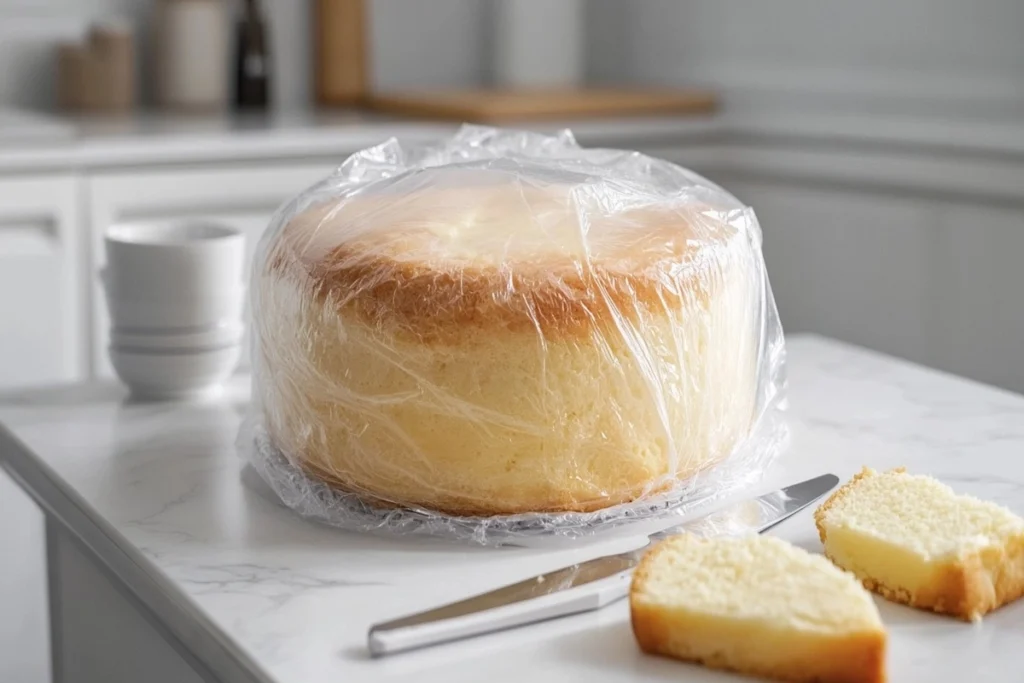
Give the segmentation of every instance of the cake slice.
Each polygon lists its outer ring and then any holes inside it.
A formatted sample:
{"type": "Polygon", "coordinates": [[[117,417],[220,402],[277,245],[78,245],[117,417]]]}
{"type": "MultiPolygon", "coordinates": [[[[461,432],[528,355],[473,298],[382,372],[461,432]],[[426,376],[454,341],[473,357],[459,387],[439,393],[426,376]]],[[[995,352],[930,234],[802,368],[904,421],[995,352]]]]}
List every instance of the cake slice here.
{"type": "Polygon", "coordinates": [[[834,493],[814,514],[826,555],[839,566],[858,576],[866,587],[895,602],[954,615],[965,620],[976,620],[986,613],[1024,595],[1024,520],[999,505],[956,493],[951,488],[930,477],[907,474],[903,468],[882,473],[866,468],[834,493]]]}
{"type": "Polygon", "coordinates": [[[678,535],[660,543],[647,553],[635,571],[630,590],[631,625],[640,648],[645,652],[701,663],[709,667],[797,682],[842,683],[873,683],[885,680],[886,634],[873,600],[854,577],[833,566],[829,561],[775,538],[763,536],[705,539],[691,535],[678,535]]]}

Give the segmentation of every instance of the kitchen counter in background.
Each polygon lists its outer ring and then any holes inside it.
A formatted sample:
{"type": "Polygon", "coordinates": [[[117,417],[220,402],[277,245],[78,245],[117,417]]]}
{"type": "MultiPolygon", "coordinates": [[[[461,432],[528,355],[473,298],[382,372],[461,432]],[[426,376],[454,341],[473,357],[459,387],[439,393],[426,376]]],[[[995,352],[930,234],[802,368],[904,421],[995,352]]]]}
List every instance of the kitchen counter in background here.
{"type": "MultiPolygon", "coordinates": [[[[429,142],[449,135],[459,128],[457,123],[404,119],[357,111],[310,110],[264,115],[185,116],[153,113],[127,117],[65,117],[52,120],[63,126],[63,135],[36,136],[31,140],[13,140],[14,136],[0,137],[0,173],[35,172],[45,170],[104,169],[121,167],[302,159],[313,157],[333,157],[338,164],[351,152],[397,137],[409,142],[429,142]]],[[[722,129],[721,117],[664,117],[636,119],[600,119],[522,124],[524,128],[547,131],[571,128],[582,143],[591,146],[633,146],[712,136],[722,129]]]]}
{"type": "MultiPolygon", "coordinates": [[[[346,154],[394,136],[413,141],[429,141],[451,134],[459,125],[454,122],[409,119],[355,110],[299,110],[262,115],[188,115],[147,112],[129,116],[66,116],[0,109],[0,174],[26,171],[110,168],[124,166],[236,161],[346,154]]],[[[630,146],[673,145],[692,140],[762,146],[787,142],[804,146],[863,146],[868,148],[931,154],[966,154],[1024,160],[1024,121],[1012,117],[940,120],[890,115],[852,115],[835,111],[809,109],[800,111],[770,110],[753,114],[609,118],[511,123],[503,125],[549,132],[569,127],[585,146],[630,146]]]]}
{"type": "MultiPolygon", "coordinates": [[[[243,377],[223,399],[204,404],[126,404],[119,386],[102,383],[21,392],[0,405],[0,420],[11,432],[0,434],[0,461],[46,511],[56,680],[247,681],[299,682],[417,680],[423,683],[469,681],[655,680],[727,680],[699,668],[640,654],[632,638],[625,602],[596,612],[385,659],[370,660],[365,649],[366,628],[372,623],[462,597],[624,545],[628,539],[566,549],[470,547],[430,538],[402,539],[363,536],[305,522],[270,497],[234,451],[234,439],[247,399],[243,377]]],[[[830,471],[847,479],[864,464],[880,468],[903,465],[1024,513],[1024,398],[815,336],[789,339],[792,445],[760,488],[771,488],[830,471]]],[[[1024,666],[1024,601],[1004,608],[975,626],[876,599],[890,633],[889,667],[891,680],[999,682],[1024,666]]],[[[821,551],[809,508],[772,531],[812,551],[821,551]]]]}

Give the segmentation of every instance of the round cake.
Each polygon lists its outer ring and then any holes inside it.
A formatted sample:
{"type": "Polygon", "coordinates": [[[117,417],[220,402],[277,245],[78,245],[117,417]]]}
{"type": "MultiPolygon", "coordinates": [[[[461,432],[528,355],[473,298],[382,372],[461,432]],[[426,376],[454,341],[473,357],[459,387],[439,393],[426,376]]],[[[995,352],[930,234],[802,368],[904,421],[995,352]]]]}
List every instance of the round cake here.
{"type": "Polygon", "coordinates": [[[311,476],[377,504],[425,509],[451,515],[497,515],[535,512],[592,511],[664,491],[722,461],[749,433],[755,413],[764,283],[759,245],[735,212],[687,201],[625,200],[633,195],[602,178],[524,182],[521,172],[453,167],[426,168],[373,191],[317,200],[293,213],[269,239],[254,278],[255,386],[269,436],[277,448],[311,476]]]}

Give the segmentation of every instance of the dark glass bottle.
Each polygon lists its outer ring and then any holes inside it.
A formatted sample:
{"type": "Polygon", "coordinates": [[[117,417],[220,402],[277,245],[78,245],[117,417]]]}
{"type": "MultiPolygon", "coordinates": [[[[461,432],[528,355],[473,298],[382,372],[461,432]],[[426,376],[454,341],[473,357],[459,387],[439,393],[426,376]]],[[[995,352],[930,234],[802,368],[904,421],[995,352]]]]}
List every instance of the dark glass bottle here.
{"type": "Polygon", "coordinates": [[[260,6],[259,0],[245,0],[244,11],[237,24],[235,66],[236,64],[235,89],[235,104],[238,109],[251,110],[266,110],[269,105],[270,58],[268,37],[260,6]]]}

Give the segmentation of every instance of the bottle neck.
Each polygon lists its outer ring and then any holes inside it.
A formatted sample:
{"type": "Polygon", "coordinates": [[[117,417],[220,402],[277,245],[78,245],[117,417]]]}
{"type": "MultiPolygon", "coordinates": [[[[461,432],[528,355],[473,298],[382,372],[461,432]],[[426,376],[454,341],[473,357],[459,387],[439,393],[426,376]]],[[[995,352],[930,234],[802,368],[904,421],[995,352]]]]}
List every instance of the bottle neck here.
{"type": "Polygon", "coordinates": [[[262,21],[262,14],[259,0],[244,0],[244,10],[243,15],[246,20],[253,21],[262,21]]]}

